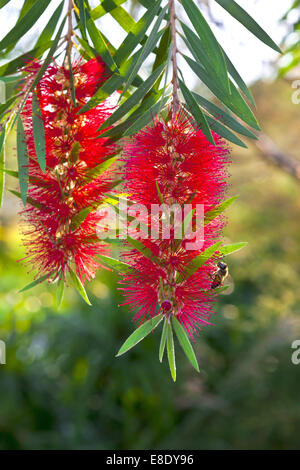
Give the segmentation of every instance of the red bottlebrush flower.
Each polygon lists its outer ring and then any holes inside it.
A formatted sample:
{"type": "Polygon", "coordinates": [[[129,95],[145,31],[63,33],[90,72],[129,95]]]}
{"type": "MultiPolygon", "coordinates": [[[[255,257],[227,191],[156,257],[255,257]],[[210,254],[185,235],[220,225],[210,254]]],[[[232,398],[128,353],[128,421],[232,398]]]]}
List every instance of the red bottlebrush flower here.
{"type": "MultiPolygon", "coordinates": [[[[105,253],[107,248],[96,236],[96,226],[100,218],[95,210],[104,197],[104,193],[112,189],[113,177],[111,170],[97,171],[97,167],[113,154],[117,148],[108,144],[107,138],[99,138],[100,134],[97,130],[114,110],[113,102],[109,98],[88,112],[77,114],[80,109],[92,96],[100,85],[107,77],[104,64],[100,58],[73,65],[76,106],[72,100],[69,69],[54,64],[50,65],[39,84],[37,92],[45,129],[46,155],[46,172],[42,172],[37,161],[33,134],[32,113],[32,96],[27,99],[22,115],[27,143],[29,162],[29,183],[28,196],[34,204],[28,203],[23,213],[26,224],[24,243],[26,247],[27,260],[40,275],[49,275],[53,278],[64,277],[70,269],[75,269],[82,282],[92,279],[99,266],[97,255],[105,253]]],[[[27,67],[28,81],[36,73],[40,65],[35,62],[27,67]]]]}
{"type": "MultiPolygon", "coordinates": [[[[204,215],[222,201],[225,192],[227,174],[226,167],[229,161],[229,152],[223,140],[214,133],[215,146],[210,143],[200,129],[196,128],[185,111],[181,110],[175,117],[166,121],[158,118],[152,126],[141,131],[124,148],[124,171],[125,191],[130,194],[132,200],[145,206],[149,212],[151,205],[164,203],[168,205],[178,204],[182,209],[185,204],[191,204],[194,209],[199,205],[204,205],[204,215]]],[[[205,225],[202,245],[188,250],[188,239],[176,240],[171,229],[169,239],[145,239],[141,241],[152,253],[153,257],[144,255],[136,249],[132,249],[124,255],[126,262],[135,269],[122,277],[121,284],[127,303],[136,313],[134,319],[141,321],[161,313],[166,316],[175,315],[177,319],[187,330],[191,337],[203,326],[208,324],[213,310],[214,292],[211,288],[212,282],[211,278],[215,270],[215,263],[211,259],[205,263],[191,275],[187,277],[188,267],[193,259],[219,240],[224,223],[222,216],[218,216],[209,224],[205,225]]]]}

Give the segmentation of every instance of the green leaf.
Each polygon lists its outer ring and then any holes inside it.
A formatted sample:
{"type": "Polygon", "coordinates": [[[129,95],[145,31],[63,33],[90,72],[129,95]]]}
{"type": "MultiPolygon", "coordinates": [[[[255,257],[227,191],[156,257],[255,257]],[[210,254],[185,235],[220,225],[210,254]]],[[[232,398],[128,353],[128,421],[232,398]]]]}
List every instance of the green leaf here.
{"type": "Polygon", "coordinates": [[[147,123],[151,121],[153,113],[147,122],[147,117],[143,115],[147,113],[148,111],[149,115],[155,111],[154,105],[159,99],[162,94],[162,90],[158,92],[153,92],[146,98],[142,102],[136,109],[134,107],[132,113],[130,113],[124,121],[101,134],[99,138],[108,136],[117,138],[114,141],[126,135],[131,135],[137,131],[131,132],[131,126],[133,130],[134,129],[139,126],[140,121],[143,128],[147,123]],[[131,134],[127,134],[130,130],[131,134]],[[143,124],[146,119],[146,124],[143,124]]]}
{"type": "Polygon", "coordinates": [[[144,37],[146,32],[153,20],[159,9],[161,1],[159,0],[152,4],[150,8],[146,11],[142,18],[135,24],[132,30],[128,34],[115,54],[114,59],[119,66],[121,66],[144,37]]]}
{"type": "Polygon", "coordinates": [[[56,294],[56,298],[57,308],[59,308],[61,304],[63,299],[64,289],[64,281],[63,277],[61,277],[58,282],[56,294]]]}
{"type": "Polygon", "coordinates": [[[120,119],[130,111],[132,107],[136,105],[145,95],[151,88],[157,79],[163,71],[165,64],[163,64],[153,72],[142,84],[128,99],[119,106],[116,110],[102,125],[99,130],[106,128],[110,126],[120,119]]]}
{"type": "Polygon", "coordinates": [[[232,16],[255,36],[259,39],[264,43],[273,49],[277,52],[281,53],[280,48],[276,44],[270,37],[257,23],[246,11],[233,0],[216,0],[216,2],[228,12],[232,16]]]}
{"type": "Polygon", "coordinates": [[[118,357],[122,355],[132,348],[146,337],[149,333],[155,329],[162,320],[164,315],[160,314],[149,320],[145,322],[132,333],[129,337],[124,343],[120,349],[116,357],[118,357]]]}
{"type": "Polygon", "coordinates": [[[39,284],[40,284],[49,278],[50,278],[53,272],[49,273],[51,274],[47,274],[40,277],[29,284],[25,286],[25,287],[18,291],[20,292],[17,293],[21,293],[30,289],[34,287],[39,284]]]}
{"type": "Polygon", "coordinates": [[[25,96],[23,98],[23,102],[18,111],[11,126],[12,129],[18,119],[19,115],[22,111],[27,99],[27,98],[31,92],[37,85],[44,74],[50,63],[53,59],[53,55],[55,51],[61,35],[66,19],[67,18],[64,18],[61,24],[50,49],[45,60],[44,60],[42,65],[35,77],[25,96]]]}
{"type": "Polygon", "coordinates": [[[162,362],[165,348],[167,335],[168,319],[165,317],[162,331],[160,344],[159,351],[159,361],[162,362]]]}
{"type": "Polygon", "coordinates": [[[110,268],[119,273],[126,274],[131,273],[135,271],[136,270],[129,265],[119,260],[109,257],[102,255],[98,255],[98,257],[101,261],[105,265],[110,268]]]}
{"type": "Polygon", "coordinates": [[[44,124],[43,120],[38,96],[36,92],[33,92],[32,99],[32,121],[34,141],[37,158],[40,168],[44,173],[46,169],[46,152],[45,131],[44,124]]]}
{"type": "Polygon", "coordinates": [[[205,216],[204,225],[207,225],[231,205],[238,197],[237,195],[226,200],[215,207],[215,208],[208,212],[206,212],[205,216]]]}
{"type": "Polygon", "coordinates": [[[195,368],[197,372],[199,372],[199,368],[197,360],[193,349],[189,339],[185,330],[179,322],[175,317],[172,317],[173,327],[179,342],[184,352],[194,368],[195,368]]]}
{"type": "Polygon", "coordinates": [[[134,239],[129,236],[128,235],[126,239],[128,243],[129,243],[138,251],[145,257],[155,263],[159,265],[160,263],[159,259],[154,255],[152,251],[141,242],[138,240],[134,239]]]}
{"type": "Polygon", "coordinates": [[[112,75],[109,79],[104,82],[102,86],[98,89],[94,96],[81,108],[78,114],[81,114],[91,109],[96,106],[102,101],[112,94],[115,91],[120,89],[128,76],[129,76],[131,69],[134,65],[136,60],[138,60],[138,53],[137,53],[119,68],[120,75],[115,75],[117,74],[112,75]]]}
{"type": "Polygon", "coordinates": [[[187,105],[188,110],[193,116],[197,124],[201,129],[204,134],[211,143],[215,146],[215,143],[208,124],[206,118],[201,109],[198,105],[194,97],[183,82],[179,78],[180,87],[187,105]]]}
{"type": "Polygon", "coordinates": [[[178,273],[176,278],[176,282],[179,283],[185,280],[186,280],[193,274],[207,261],[218,251],[219,254],[219,247],[221,246],[221,242],[217,242],[197,256],[193,258],[186,268],[185,273],[181,274],[182,273],[178,273]]]}
{"type": "Polygon", "coordinates": [[[0,50],[3,50],[7,48],[11,45],[17,43],[32,27],[40,17],[45,10],[49,4],[49,0],[37,0],[34,4],[30,10],[25,14],[21,20],[16,22],[16,24],[0,42],[0,50]]]}
{"type": "MultiPolygon", "coordinates": [[[[5,160],[5,144],[4,146],[5,138],[5,129],[4,127],[0,136],[0,168],[3,170],[4,170],[5,160]]],[[[4,171],[2,171],[0,173],[0,208],[2,204],[3,193],[4,189],[5,175],[4,171]]]]}
{"type": "Polygon", "coordinates": [[[150,123],[166,104],[169,99],[168,95],[167,97],[165,97],[146,111],[136,119],[134,123],[124,132],[123,136],[129,136],[133,135],[150,123]]]}
{"type": "Polygon", "coordinates": [[[241,147],[246,148],[247,148],[247,145],[237,136],[217,120],[216,120],[210,116],[208,114],[204,113],[209,124],[211,129],[215,132],[220,136],[233,143],[241,147]]]}
{"type": "Polygon", "coordinates": [[[251,110],[240,94],[235,86],[230,79],[231,93],[230,98],[221,91],[211,79],[210,77],[202,66],[188,57],[184,55],[186,61],[195,73],[212,92],[215,96],[238,116],[246,123],[250,126],[258,130],[260,130],[256,119],[251,110]]]}
{"type": "Polygon", "coordinates": [[[167,328],[167,352],[169,364],[171,375],[173,379],[174,383],[176,380],[176,368],[175,353],[173,335],[172,327],[170,321],[168,321],[167,328]]]}
{"type": "Polygon", "coordinates": [[[159,28],[161,24],[166,11],[169,5],[166,5],[162,10],[155,23],[152,30],[143,47],[141,48],[138,60],[132,70],[129,76],[123,91],[123,95],[130,86],[133,80],[136,76],[141,66],[152,51],[155,46],[162,35],[163,31],[158,32],[159,28]]]}
{"type": "Polygon", "coordinates": [[[193,95],[200,106],[206,109],[210,114],[214,116],[220,121],[228,127],[233,130],[244,136],[257,140],[257,136],[248,129],[238,122],[232,115],[228,113],[224,110],[213,103],[207,100],[203,97],[196,93],[193,93],[193,95]]]}
{"type": "Polygon", "coordinates": [[[218,249],[219,255],[221,257],[226,256],[240,250],[241,249],[247,245],[247,242],[239,242],[233,244],[222,246],[219,251],[218,249]]]}
{"type": "Polygon", "coordinates": [[[7,3],[9,3],[10,0],[0,0],[0,9],[4,7],[7,3]]]}
{"type": "Polygon", "coordinates": [[[114,59],[111,55],[106,43],[103,38],[101,33],[96,26],[94,22],[86,9],[87,19],[87,29],[95,49],[109,68],[113,71],[118,71],[118,67],[114,59]]]}
{"type": "Polygon", "coordinates": [[[37,59],[41,57],[45,51],[51,47],[52,43],[52,41],[48,41],[39,47],[35,47],[35,48],[17,57],[9,62],[5,63],[4,65],[0,66],[0,73],[1,79],[4,74],[8,75],[16,72],[16,71],[24,66],[28,60],[29,57],[35,58],[37,59]]]}
{"type": "Polygon", "coordinates": [[[74,77],[72,64],[71,55],[71,53],[69,49],[67,55],[68,60],[68,64],[70,76],[70,88],[72,100],[74,106],[77,106],[75,90],[74,77]]]}
{"type": "Polygon", "coordinates": [[[81,281],[77,275],[74,271],[70,269],[70,275],[74,286],[77,290],[86,303],[91,306],[92,305],[90,302],[84,287],[81,281]]]}
{"type": "Polygon", "coordinates": [[[64,2],[62,1],[56,9],[50,19],[46,26],[44,28],[38,40],[35,45],[35,48],[39,48],[44,46],[45,43],[49,43],[56,28],[60,18],[63,8],[64,2]]]}
{"type": "MultiPolygon", "coordinates": [[[[156,57],[153,66],[152,71],[153,71],[168,60],[169,56],[171,57],[171,46],[170,48],[171,40],[171,33],[170,26],[168,26],[165,30],[158,47],[156,53],[156,57]]],[[[157,90],[158,90],[160,82],[159,84],[155,85],[156,89],[157,90]]]]}
{"type": "Polygon", "coordinates": [[[86,17],[86,13],[85,9],[84,0],[78,0],[79,8],[79,13],[80,23],[82,35],[84,40],[87,40],[86,31],[86,22],[87,18],[86,17]]]}
{"type": "Polygon", "coordinates": [[[227,69],[222,50],[211,29],[204,17],[198,8],[194,3],[193,0],[182,0],[182,4],[199,37],[202,39],[201,44],[205,51],[211,62],[214,66],[215,73],[219,79],[219,83],[222,83],[224,92],[230,95],[230,90],[227,69]]]}
{"type": "Polygon", "coordinates": [[[18,163],[19,181],[21,197],[24,207],[26,204],[27,195],[28,189],[28,156],[26,138],[22,121],[19,116],[17,126],[17,153],[18,163]]]}
{"type": "Polygon", "coordinates": [[[90,12],[91,16],[94,20],[99,18],[119,7],[121,5],[127,1],[128,0],[102,0],[101,4],[95,8],[90,12]]]}
{"type": "Polygon", "coordinates": [[[255,108],[255,102],[250,90],[248,88],[246,84],[234,66],[226,53],[222,47],[223,56],[224,55],[227,66],[228,71],[231,76],[240,89],[248,99],[253,105],[255,108]]]}

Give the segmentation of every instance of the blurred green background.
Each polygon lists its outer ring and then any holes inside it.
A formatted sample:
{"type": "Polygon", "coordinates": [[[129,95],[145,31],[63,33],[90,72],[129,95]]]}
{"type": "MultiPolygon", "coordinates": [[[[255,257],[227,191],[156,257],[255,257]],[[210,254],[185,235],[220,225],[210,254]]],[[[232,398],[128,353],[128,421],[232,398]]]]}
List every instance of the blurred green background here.
{"type": "MultiPolygon", "coordinates": [[[[123,301],[117,289],[117,275],[101,272],[87,288],[94,306],[88,307],[70,288],[66,293],[61,309],[56,311],[54,286],[40,286],[23,294],[16,292],[32,279],[21,262],[16,262],[25,255],[21,243],[22,233],[17,212],[22,206],[6,191],[4,207],[1,211],[0,246],[0,337],[7,344],[7,365],[0,365],[0,449],[298,449],[300,425],[300,367],[291,363],[291,343],[300,337],[300,229],[300,184],[282,170],[269,165],[261,158],[255,145],[249,143],[249,150],[234,148],[230,194],[240,194],[240,198],[227,212],[229,222],[226,232],[227,241],[248,241],[247,248],[231,256],[229,264],[234,286],[231,293],[220,297],[213,327],[207,327],[201,334],[195,346],[201,372],[196,374],[177,345],[178,380],[172,383],[166,360],[161,366],[158,360],[159,330],[155,332],[128,354],[118,359],[114,357],[122,342],[134,327],[127,309],[117,305],[123,301]]],[[[299,107],[291,103],[292,87],[282,79],[272,83],[257,82],[252,89],[257,102],[257,114],[263,129],[284,149],[296,155],[299,148],[299,107]]],[[[7,145],[10,161],[15,159],[13,136],[7,145]]],[[[15,184],[8,178],[8,187],[15,184]]]]}

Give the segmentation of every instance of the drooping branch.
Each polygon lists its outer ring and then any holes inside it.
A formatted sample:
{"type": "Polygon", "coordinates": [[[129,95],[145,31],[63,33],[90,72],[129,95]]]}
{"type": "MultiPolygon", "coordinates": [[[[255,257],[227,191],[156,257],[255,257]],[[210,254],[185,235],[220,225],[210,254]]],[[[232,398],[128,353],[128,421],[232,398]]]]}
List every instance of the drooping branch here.
{"type": "Polygon", "coordinates": [[[170,18],[171,33],[172,47],[172,56],[173,74],[172,78],[173,92],[173,116],[175,115],[180,105],[180,102],[178,94],[178,76],[177,53],[177,48],[176,25],[176,19],[175,0],[169,0],[170,18]]]}
{"type": "Polygon", "coordinates": [[[291,156],[286,154],[280,150],[274,142],[267,136],[263,134],[259,134],[256,144],[260,152],[262,158],[274,164],[292,176],[299,182],[300,180],[300,163],[296,159],[291,156]]]}

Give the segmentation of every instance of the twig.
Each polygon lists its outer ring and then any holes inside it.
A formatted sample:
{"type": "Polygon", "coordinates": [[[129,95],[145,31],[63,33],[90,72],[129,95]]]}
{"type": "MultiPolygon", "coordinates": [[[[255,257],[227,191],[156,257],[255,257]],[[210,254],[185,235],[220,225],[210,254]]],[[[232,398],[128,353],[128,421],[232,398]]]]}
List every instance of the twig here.
{"type": "Polygon", "coordinates": [[[72,20],[73,6],[73,2],[72,0],[68,0],[68,31],[66,37],[67,44],[66,49],[65,62],[67,61],[69,56],[70,56],[72,48],[72,41],[73,31],[72,20]]]}
{"type": "Polygon", "coordinates": [[[173,89],[173,106],[172,110],[173,114],[173,118],[175,116],[180,106],[180,101],[178,95],[178,77],[177,54],[177,49],[176,26],[176,17],[175,4],[175,0],[169,0],[170,18],[171,31],[172,47],[172,53],[173,75],[172,79],[173,89]]]}

